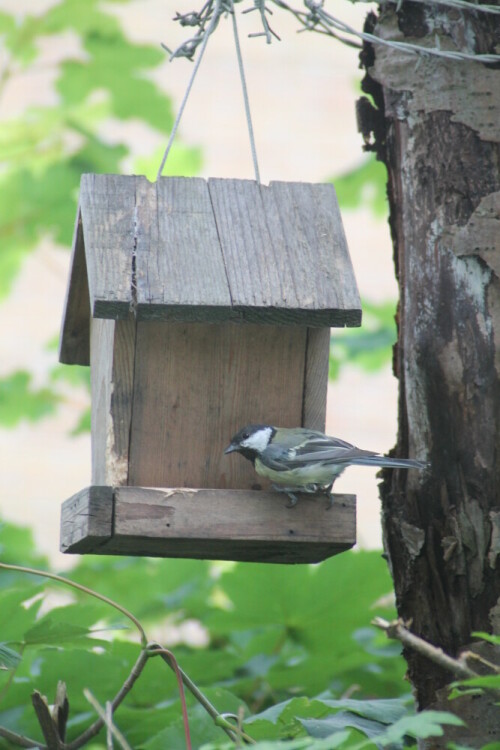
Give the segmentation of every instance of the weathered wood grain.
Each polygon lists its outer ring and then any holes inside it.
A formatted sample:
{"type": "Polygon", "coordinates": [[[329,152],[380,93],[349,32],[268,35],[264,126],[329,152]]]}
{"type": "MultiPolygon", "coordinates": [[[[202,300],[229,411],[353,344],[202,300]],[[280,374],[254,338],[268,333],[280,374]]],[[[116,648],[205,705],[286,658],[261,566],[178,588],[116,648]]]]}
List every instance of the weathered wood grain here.
{"type": "Polygon", "coordinates": [[[318,326],[339,325],[359,325],[361,320],[360,303],[333,185],[273,182],[269,187],[247,180],[209,179],[209,189],[229,283],[234,315],[254,322],[301,323],[318,326]]]}
{"type": "Polygon", "coordinates": [[[333,186],[296,183],[273,183],[266,187],[253,181],[212,179],[208,183],[198,178],[164,178],[152,185],[144,177],[85,174],[81,180],[79,215],[75,231],[73,264],[62,330],[60,361],[88,363],[89,317],[126,318],[132,309],[138,320],[169,320],[183,322],[221,322],[226,321],[319,327],[360,325],[361,316],[360,304],[333,186]],[[82,257],[82,243],[85,248],[85,262],[82,257]]]}
{"type": "Polygon", "coordinates": [[[271,237],[280,237],[291,278],[290,284],[296,289],[297,306],[302,309],[360,312],[360,301],[335,192],[333,184],[317,184],[286,182],[272,182],[263,192],[263,205],[271,237]]]}
{"type": "Polygon", "coordinates": [[[113,483],[106,481],[108,472],[106,463],[107,457],[107,438],[109,427],[112,386],[114,333],[116,324],[116,320],[92,319],[90,339],[91,365],[90,375],[91,379],[91,480],[93,485],[104,485],[113,483]]]}
{"type": "Polygon", "coordinates": [[[136,249],[137,220],[135,202],[135,178],[118,175],[83,174],[81,179],[80,192],[80,202],[87,264],[91,311],[94,317],[123,318],[128,316],[133,299],[132,287],[133,269],[133,260],[136,249]]]}
{"type": "Polygon", "coordinates": [[[134,384],[134,369],[136,321],[132,318],[127,320],[119,320],[91,319],[91,380],[92,404],[91,408],[92,478],[93,484],[121,485],[127,483],[128,473],[130,430],[132,414],[132,399],[134,384]]]}
{"type": "Polygon", "coordinates": [[[61,523],[60,548],[62,552],[72,552],[77,553],[94,552],[107,540],[112,537],[113,488],[105,486],[92,486],[84,489],[64,502],[61,511],[61,523]]]}
{"type": "Polygon", "coordinates": [[[307,328],[305,376],[303,398],[302,426],[312,429],[325,431],[326,406],[328,383],[329,356],[330,342],[330,328],[307,328]]]}
{"type": "Polygon", "coordinates": [[[66,294],[59,345],[59,362],[67,364],[89,365],[90,357],[89,345],[90,333],[90,305],[84,242],[80,208],[78,208],[75,224],[70,265],[70,276],[66,294]]]}
{"type": "Polygon", "coordinates": [[[231,302],[225,270],[207,184],[204,179],[179,177],[161,178],[159,182],[152,184],[139,176],[136,183],[137,227],[137,313],[140,320],[155,317],[159,305],[168,316],[189,315],[194,307],[199,320],[204,312],[208,316],[212,308],[217,308],[219,317],[228,316],[231,302]]]}
{"type": "MultiPolygon", "coordinates": [[[[114,490],[114,521],[113,536],[91,550],[100,554],[118,554],[291,563],[307,563],[316,562],[352,547],[356,540],[355,517],[355,497],[348,495],[337,495],[333,507],[327,510],[325,497],[301,497],[296,507],[288,509],[284,496],[271,492],[209,490],[149,489],[138,487],[123,487],[114,490]]],[[[80,538],[78,545],[65,544],[64,552],[80,552],[83,542],[80,538]]]]}
{"type": "Polygon", "coordinates": [[[275,252],[273,241],[267,226],[262,196],[262,189],[255,181],[243,180],[210,179],[208,185],[230,289],[233,306],[265,308],[280,306],[286,308],[297,307],[296,291],[290,285],[290,272],[287,266],[287,257],[275,252]]]}
{"type": "Polygon", "coordinates": [[[303,327],[256,326],[225,323],[221,325],[139,322],[137,326],[137,344],[128,484],[150,486],[189,486],[219,488],[249,488],[260,482],[250,463],[239,456],[224,456],[223,451],[233,434],[247,423],[268,422],[287,427],[301,425],[307,328],[303,327]]]}

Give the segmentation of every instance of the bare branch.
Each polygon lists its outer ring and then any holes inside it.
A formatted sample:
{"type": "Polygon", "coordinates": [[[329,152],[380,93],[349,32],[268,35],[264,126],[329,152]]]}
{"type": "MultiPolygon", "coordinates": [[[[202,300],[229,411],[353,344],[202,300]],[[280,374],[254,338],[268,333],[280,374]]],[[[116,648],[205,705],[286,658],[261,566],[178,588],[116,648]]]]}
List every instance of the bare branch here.
{"type": "MultiPolygon", "coordinates": [[[[113,712],[121,703],[129,692],[140,675],[148,659],[148,651],[142,650],[128,677],[111,703],[113,712]]],[[[65,744],[63,750],[77,750],[84,745],[93,737],[97,735],[104,725],[104,720],[99,718],[78,737],[70,743],[65,744]]]]}
{"type": "Polygon", "coordinates": [[[410,632],[403,624],[401,620],[390,622],[380,617],[377,617],[372,620],[373,625],[385,631],[388,638],[398,640],[405,646],[419,653],[443,668],[451,672],[457,677],[461,679],[466,679],[479,676],[478,674],[468,667],[463,658],[455,659],[444,653],[442,649],[434,646],[426,641],[410,632]]]}
{"type": "Polygon", "coordinates": [[[108,701],[106,706],[109,706],[109,710],[104,709],[89,690],[86,687],[83,692],[85,697],[92,706],[103,722],[106,726],[111,735],[115,737],[120,746],[125,750],[132,750],[126,739],[116,726],[112,720],[112,714],[113,714],[111,705],[108,701]]]}
{"type": "Polygon", "coordinates": [[[47,746],[42,744],[35,740],[12,731],[4,727],[0,727],[0,737],[1,737],[9,741],[10,743],[19,747],[30,748],[37,748],[37,750],[47,750],[47,746]]]}
{"type": "Polygon", "coordinates": [[[49,750],[62,750],[63,743],[59,735],[58,729],[51,715],[48,705],[47,699],[38,691],[32,692],[32,703],[49,750]]]}

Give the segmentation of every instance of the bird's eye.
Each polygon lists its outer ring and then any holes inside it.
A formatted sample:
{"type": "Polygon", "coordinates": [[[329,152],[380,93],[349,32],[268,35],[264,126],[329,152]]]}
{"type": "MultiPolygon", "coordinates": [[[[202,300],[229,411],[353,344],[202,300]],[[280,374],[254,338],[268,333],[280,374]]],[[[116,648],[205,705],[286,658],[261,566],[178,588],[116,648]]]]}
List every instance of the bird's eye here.
{"type": "Polygon", "coordinates": [[[244,440],[245,439],[248,439],[250,437],[250,433],[248,432],[244,432],[242,436],[244,440]]]}

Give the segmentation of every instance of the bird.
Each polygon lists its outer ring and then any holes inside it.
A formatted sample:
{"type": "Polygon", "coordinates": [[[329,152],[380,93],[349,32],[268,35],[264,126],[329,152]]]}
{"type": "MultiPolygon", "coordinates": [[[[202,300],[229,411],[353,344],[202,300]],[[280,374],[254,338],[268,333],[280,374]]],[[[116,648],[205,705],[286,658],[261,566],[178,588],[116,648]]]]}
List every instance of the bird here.
{"type": "Polygon", "coordinates": [[[425,469],[427,464],[414,459],[393,458],[382,456],[375,452],[360,449],[353,445],[338,438],[328,436],[319,431],[303,428],[280,428],[265,424],[250,424],[239,430],[232,438],[224,453],[228,454],[238,452],[253,463],[255,471],[261,476],[272,481],[273,489],[287,494],[290,501],[289,507],[295,506],[297,502],[296,493],[324,493],[328,498],[328,508],[333,504],[332,488],[335,481],[349,465],[359,465],[409,469],[425,469]]]}

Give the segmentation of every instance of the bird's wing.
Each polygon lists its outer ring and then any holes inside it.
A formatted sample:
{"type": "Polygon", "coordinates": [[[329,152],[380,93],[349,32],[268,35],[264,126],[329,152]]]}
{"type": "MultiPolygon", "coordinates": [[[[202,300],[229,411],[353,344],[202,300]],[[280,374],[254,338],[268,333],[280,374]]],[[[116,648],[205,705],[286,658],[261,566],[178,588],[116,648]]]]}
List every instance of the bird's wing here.
{"type": "Polygon", "coordinates": [[[278,471],[282,471],[302,467],[307,465],[328,463],[335,464],[347,464],[356,459],[375,456],[372,452],[359,449],[351,444],[339,439],[326,436],[318,432],[304,430],[304,440],[297,445],[295,436],[295,443],[294,447],[288,447],[286,440],[278,443],[271,443],[260,456],[261,461],[268,467],[278,471]]]}

